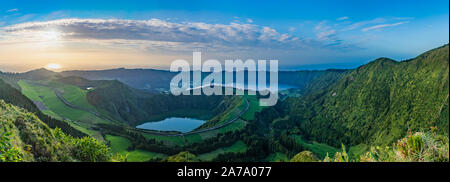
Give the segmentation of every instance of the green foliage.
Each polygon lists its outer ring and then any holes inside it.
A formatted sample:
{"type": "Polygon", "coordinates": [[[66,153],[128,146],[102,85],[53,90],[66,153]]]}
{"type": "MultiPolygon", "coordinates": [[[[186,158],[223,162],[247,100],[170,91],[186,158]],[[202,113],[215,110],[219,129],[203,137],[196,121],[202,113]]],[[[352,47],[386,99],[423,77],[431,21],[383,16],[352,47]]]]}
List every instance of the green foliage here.
{"type": "Polygon", "coordinates": [[[183,152],[180,152],[179,154],[172,156],[170,156],[167,160],[167,162],[194,162],[198,161],[195,159],[196,157],[195,155],[187,151],[183,152]]]}
{"type": "Polygon", "coordinates": [[[110,151],[109,147],[108,147],[104,144],[91,137],[85,137],[78,139],[74,140],[73,145],[74,143],[74,156],[78,159],[85,162],[95,162],[108,161],[112,157],[110,151]]]}
{"type": "Polygon", "coordinates": [[[294,156],[290,161],[291,162],[317,162],[318,160],[313,154],[312,152],[308,151],[305,151],[301,152],[294,156]]]}
{"type": "Polygon", "coordinates": [[[330,158],[327,153],[327,155],[324,159],[323,161],[326,162],[350,162],[350,159],[348,154],[344,145],[342,143],[341,148],[342,146],[342,151],[340,152],[336,152],[336,153],[333,158],[330,158]]]}
{"type": "Polygon", "coordinates": [[[360,157],[360,161],[381,162],[379,161],[388,162],[449,162],[449,144],[448,137],[444,136],[431,132],[417,132],[413,134],[410,134],[404,138],[401,139],[391,147],[387,146],[383,147],[372,147],[371,150],[364,155],[360,157]]]}
{"type": "Polygon", "coordinates": [[[399,140],[395,143],[393,143],[392,147],[388,146],[381,147],[379,146],[371,147],[370,151],[362,155],[355,159],[351,159],[349,158],[344,146],[342,146],[342,152],[339,152],[333,157],[326,156],[323,161],[326,162],[449,162],[449,142],[448,137],[431,132],[416,132],[405,137],[399,140]]]}
{"type": "Polygon", "coordinates": [[[0,162],[19,162],[23,161],[21,152],[11,144],[11,138],[10,140],[11,133],[7,132],[5,133],[0,133],[0,162]]]}
{"type": "Polygon", "coordinates": [[[50,162],[57,161],[112,161],[123,160],[125,157],[116,156],[112,156],[108,147],[104,144],[91,137],[76,138],[65,134],[60,128],[51,129],[35,115],[24,110],[6,103],[0,99],[0,157],[1,161],[46,161],[50,162]]]}

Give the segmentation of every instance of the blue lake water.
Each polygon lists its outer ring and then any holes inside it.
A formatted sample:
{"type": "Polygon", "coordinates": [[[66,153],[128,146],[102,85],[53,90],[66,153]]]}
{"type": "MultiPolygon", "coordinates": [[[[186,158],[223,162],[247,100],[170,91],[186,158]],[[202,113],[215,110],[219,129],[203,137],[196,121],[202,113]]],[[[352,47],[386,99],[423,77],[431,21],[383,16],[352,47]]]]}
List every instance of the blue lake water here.
{"type": "Polygon", "coordinates": [[[189,118],[173,117],[171,118],[167,118],[163,120],[154,122],[149,122],[136,126],[136,128],[152,130],[165,131],[177,131],[182,132],[184,133],[189,132],[195,129],[204,123],[206,121],[189,118]]]}

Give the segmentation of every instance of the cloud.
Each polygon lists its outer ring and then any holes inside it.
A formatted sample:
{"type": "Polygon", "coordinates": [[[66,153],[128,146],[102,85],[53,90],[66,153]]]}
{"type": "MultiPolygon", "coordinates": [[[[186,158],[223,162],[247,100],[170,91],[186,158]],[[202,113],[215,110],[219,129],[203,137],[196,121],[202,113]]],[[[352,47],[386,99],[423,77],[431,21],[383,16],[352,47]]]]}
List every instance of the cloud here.
{"type": "Polygon", "coordinates": [[[20,10],[16,8],[12,9],[10,9],[5,12],[11,13],[12,12],[16,12],[20,10]]]}
{"type": "Polygon", "coordinates": [[[2,28],[7,32],[14,33],[34,32],[52,30],[60,32],[64,38],[71,39],[95,39],[106,40],[113,39],[136,40],[162,41],[169,42],[190,42],[207,43],[234,44],[254,46],[272,44],[279,44],[286,43],[292,40],[293,36],[288,36],[281,34],[274,29],[269,27],[262,27],[257,25],[233,23],[227,24],[209,24],[196,22],[176,23],[169,22],[158,19],[142,20],[103,19],[102,19],[62,19],[52,21],[23,23],[2,28]]]}
{"type": "Polygon", "coordinates": [[[307,48],[313,49],[329,44],[316,39],[305,41],[306,40],[286,33],[281,33],[271,27],[242,23],[216,24],[211,24],[199,22],[187,22],[177,23],[165,21],[160,19],[140,20],[112,19],[61,19],[49,21],[30,22],[12,25],[0,28],[0,43],[11,42],[45,42],[47,35],[54,35],[58,37],[58,41],[81,44],[89,44],[106,48],[110,47],[114,48],[121,47],[125,49],[145,50],[155,52],[161,52],[177,54],[194,50],[212,51],[221,52],[246,51],[255,53],[270,50],[295,50],[307,48]]]}
{"type": "Polygon", "coordinates": [[[413,17],[397,17],[392,19],[396,20],[412,20],[416,18],[413,17]]]}
{"type": "Polygon", "coordinates": [[[141,20],[113,19],[62,19],[46,21],[21,23],[0,28],[0,46],[9,47],[13,46],[20,47],[41,48],[46,47],[50,50],[55,49],[66,49],[71,52],[128,52],[139,55],[143,54],[169,56],[171,58],[162,60],[169,61],[176,57],[184,58],[192,54],[192,51],[206,52],[209,57],[220,60],[254,58],[288,60],[298,60],[298,57],[307,58],[315,58],[330,54],[330,52],[340,52],[353,49],[355,45],[349,44],[339,39],[337,35],[337,31],[333,29],[324,22],[319,26],[314,37],[301,37],[292,35],[292,32],[282,33],[271,27],[245,23],[213,24],[198,22],[179,22],[167,21],[159,19],[141,20]]]}
{"type": "Polygon", "coordinates": [[[255,21],[251,20],[253,19],[247,18],[247,22],[249,23],[253,23],[255,21]]]}
{"type": "Polygon", "coordinates": [[[26,14],[24,15],[17,18],[16,17],[16,21],[21,22],[27,21],[28,20],[34,17],[36,15],[34,14],[26,14]]]}
{"type": "Polygon", "coordinates": [[[330,38],[330,37],[335,35],[336,33],[336,31],[334,30],[328,30],[326,31],[325,31],[317,33],[317,35],[316,35],[319,40],[324,40],[330,38]]]}
{"type": "Polygon", "coordinates": [[[379,29],[387,27],[391,27],[400,25],[410,22],[408,21],[404,21],[406,22],[401,22],[390,24],[381,24],[369,27],[363,29],[361,30],[365,32],[367,31],[379,29]]]}
{"type": "Polygon", "coordinates": [[[342,29],[342,31],[346,31],[353,30],[366,25],[370,24],[381,23],[385,21],[385,19],[381,18],[376,18],[376,19],[364,21],[361,21],[353,23],[350,25],[342,29]]]}
{"type": "Polygon", "coordinates": [[[349,17],[347,16],[343,16],[345,17],[341,17],[337,19],[337,21],[341,21],[349,19],[349,17]]]}
{"type": "Polygon", "coordinates": [[[316,31],[322,29],[327,28],[323,26],[328,22],[326,21],[320,21],[322,22],[318,22],[320,23],[316,25],[315,28],[316,31]]]}
{"type": "Polygon", "coordinates": [[[324,45],[329,46],[337,46],[342,44],[344,42],[337,37],[337,31],[330,26],[327,25],[327,21],[322,21],[317,25],[315,26],[316,36],[316,37],[318,40],[327,43],[324,45]]]}

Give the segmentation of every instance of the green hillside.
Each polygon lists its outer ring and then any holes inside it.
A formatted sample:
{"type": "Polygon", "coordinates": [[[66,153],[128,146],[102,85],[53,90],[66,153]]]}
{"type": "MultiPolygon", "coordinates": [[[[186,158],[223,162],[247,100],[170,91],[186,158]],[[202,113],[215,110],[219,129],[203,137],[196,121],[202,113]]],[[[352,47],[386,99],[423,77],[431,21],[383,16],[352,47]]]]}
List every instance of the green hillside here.
{"type": "Polygon", "coordinates": [[[65,134],[59,129],[51,129],[35,115],[15,106],[6,103],[0,99],[0,161],[95,161],[112,161],[114,160],[109,148],[104,144],[90,137],[78,138],[74,138],[65,134]]]}
{"type": "Polygon", "coordinates": [[[79,137],[86,136],[86,134],[76,129],[69,124],[57,119],[50,113],[54,113],[50,110],[41,111],[32,100],[24,95],[18,90],[12,86],[0,79],[0,98],[6,102],[25,109],[35,114],[44,122],[50,127],[53,128],[57,127],[62,129],[66,133],[71,135],[75,137],[79,137]]]}
{"type": "Polygon", "coordinates": [[[311,140],[326,143],[339,148],[341,143],[352,146],[360,144],[374,144],[378,145],[389,144],[406,135],[408,130],[416,131],[427,130],[431,127],[437,127],[440,133],[448,135],[449,123],[448,117],[449,75],[449,45],[429,51],[411,60],[397,62],[387,58],[380,58],[356,69],[325,89],[315,91],[302,98],[290,98],[281,104],[291,121],[300,127],[302,135],[311,140]]]}

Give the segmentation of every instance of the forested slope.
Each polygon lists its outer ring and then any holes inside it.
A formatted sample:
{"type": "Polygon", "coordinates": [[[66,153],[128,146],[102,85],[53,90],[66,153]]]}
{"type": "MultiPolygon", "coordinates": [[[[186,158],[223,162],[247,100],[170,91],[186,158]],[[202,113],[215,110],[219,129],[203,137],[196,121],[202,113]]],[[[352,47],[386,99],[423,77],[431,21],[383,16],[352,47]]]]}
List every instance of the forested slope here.
{"type": "Polygon", "coordinates": [[[339,147],[341,143],[353,146],[361,143],[381,145],[391,143],[403,136],[410,130],[415,131],[426,130],[430,127],[437,127],[440,133],[448,135],[449,123],[448,117],[449,75],[449,45],[429,51],[411,60],[397,62],[387,58],[380,58],[356,69],[330,86],[313,92],[301,98],[289,98],[278,106],[278,110],[283,110],[284,114],[289,115],[290,121],[299,126],[303,135],[312,140],[326,143],[339,147]]]}

